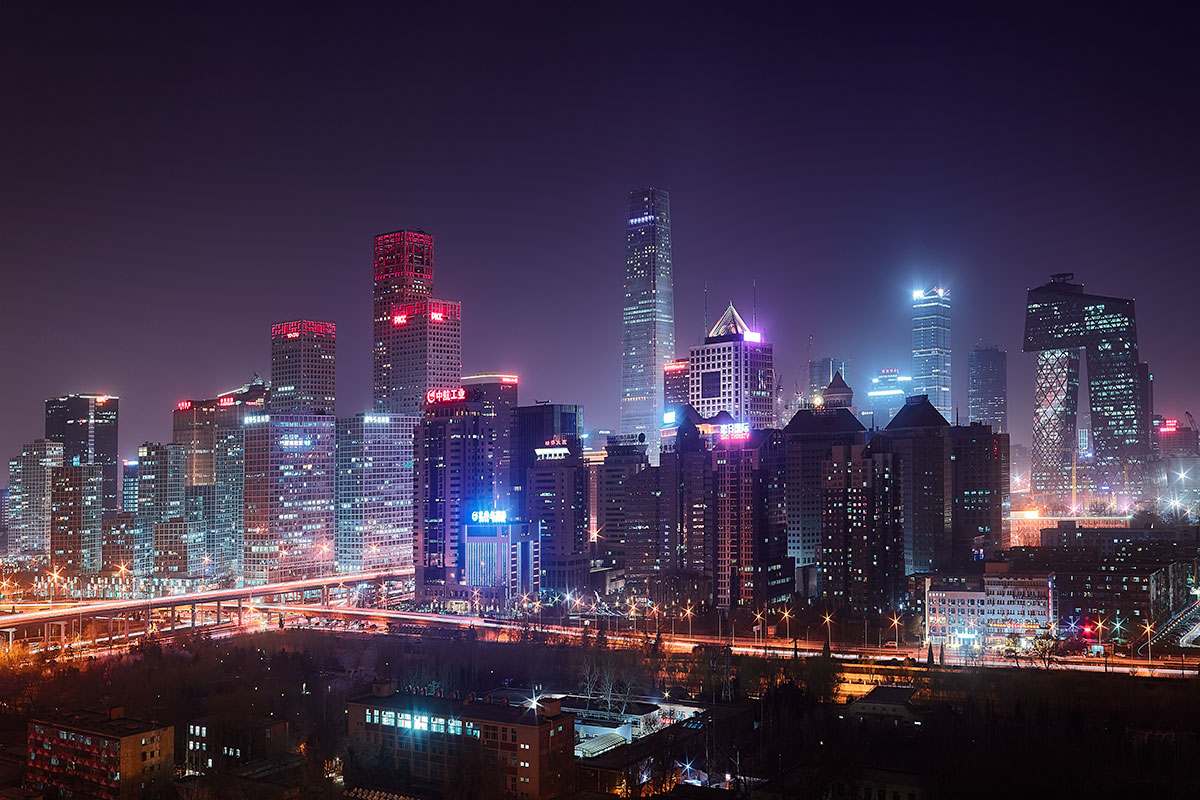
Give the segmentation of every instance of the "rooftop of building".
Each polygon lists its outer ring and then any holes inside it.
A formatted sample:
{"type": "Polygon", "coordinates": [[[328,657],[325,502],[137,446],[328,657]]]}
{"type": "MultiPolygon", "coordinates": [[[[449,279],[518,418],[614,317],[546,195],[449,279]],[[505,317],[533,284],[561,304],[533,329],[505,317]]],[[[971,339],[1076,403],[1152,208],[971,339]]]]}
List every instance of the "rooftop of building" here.
{"type": "Polygon", "coordinates": [[[887,685],[877,685],[866,694],[854,701],[855,703],[883,705],[907,706],[916,692],[916,688],[903,686],[887,685]]]}
{"type": "Polygon", "coordinates": [[[79,710],[35,717],[32,723],[115,738],[121,738],[143,734],[169,727],[158,723],[124,716],[123,709],[115,708],[109,711],[79,710]]]}
{"type": "Polygon", "coordinates": [[[399,710],[442,715],[451,718],[467,718],[508,724],[531,725],[569,715],[569,712],[562,712],[558,699],[544,698],[539,701],[539,713],[535,717],[529,703],[529,696],[520,705],[507,702],[488,702],[484,700],[460,700],[403,693],[389,695],[371,693],[351,698],[347,702],[374,708],[399,710]]]}
{"type": "Polygon", "coordinates": [[[899,410],[884,430],[891,431],[916,428],[949,427],[949,423],[933,405],[929,400],[927,395],[917,395],[906,399],[905,405],[899,410]]]}
{"type": "Polygon", "coordinates": [[[783,431],[789,435],[799,435],[804,434],[815,435],[864,433],[866,429],[850,410],[844,407],[818,409],[799,409],[783,431]]]}

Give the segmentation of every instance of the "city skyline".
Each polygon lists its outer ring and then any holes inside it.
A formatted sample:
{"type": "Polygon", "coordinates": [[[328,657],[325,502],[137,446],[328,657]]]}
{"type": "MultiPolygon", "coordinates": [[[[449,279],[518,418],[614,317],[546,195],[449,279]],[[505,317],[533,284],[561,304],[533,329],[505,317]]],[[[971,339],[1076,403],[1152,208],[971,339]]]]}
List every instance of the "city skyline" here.
{"type": "MultiPolygon", "coordinates": [[[[907,296],[916,285],[947,285],[956,297],[954,396],[965,411],[966,352],[980,338],[1010,351],[1010,423],[1015,442],[1030,444],[1034,360],[1019,352],[1024,291],[1069,264],[1092,291],[1139,299],[1141,352],[1155,373],[1155,407],[1178,418],[1198,389],[1170,327],[1187,308],[1186,293],[1169,292],[1170,277],[1190,263],[1188,226],[1174,216],[1118,199],[1147,193],[1184,208],[1192,191],[1169,181],[1154,191],[1161,162],[1185,177],[1197,162],[1182,148],[1187,115],[1153,124],[1154,152],[1095,178],[1090,159],[1127,154],[1133,132],[1096,135],[1110,111],[1098,103],[1059,113],[1036,81],[1053,65],[1052,87],[1064,91],[1131,66],[1153,76],[1172,61],[1147,43],[1175,35],[1154,21],[1141,20],[1140,50],[1066,67],[1047,49],[1009,78],[983,80],[976,99],[942,126],[895,112],[860,112],[932,137],[926,146],[905,134],[895,155],[873,138],[834,145],[822,137],[808,142],[826,155],[783,163],[784,176],[812,172],[811,190],[779,199],[787,217],[811,218],[797,236],[790,223],[758,218],[740,198],[756,191],[775,199],[776,183],[760,176],[761,155],[743,150],[748,170],[700,169],[720,147],[746,141],[719,119],[685,136],[677,153],[658,144],[631,149],[633,130],[585,131],[588,121],[554,116],[551,128],[580,140],[591,161],[549,203],[519,187],[526,213],[491,214],[512,183],[510,167],[488,172],[470,199],[438,189],[446,170],[420,165],[397,193],[389,166],[377,176],[362,170],[383,151],[372,126],[340,127],[316,143],[270,124],[263,130],[286,145],[266,154],[263,169],[250,169],[245,156],[171,128],[157,131],[186,144],[212,173],[175,172],[167,185],[150,173],[151,159],[103,137],[99,120],[80,126],[62,142],[60,164],[78,164],[108,146],[134,162],[123,183],[167,191],[166,207],[188,195],[198,206],[194,221],[95,199],[100,185],[90,173],[71,175],[72,201],[37,176],[56,173],[34,154],[14,175],[15,230],[0,249],[5,264],[28,265],[0,303],[15,327],[31,329],[37,308],[58,308],[55,336],[26,338],[1,356],[6,374],[22,376],[8,394],[0,448],[11,456],[34,436],[45,399],[73,392],[107,393],[122,397],[121,457],[132,457],[138,443],[165,439],[170,409],[182,398],[210,396],[269,371],[269,344],[260,333],[275,320],[301,317],[332,320],[340,326],[339,414],[371,408],[371,359],[365,269],[379,231],[420,228],[439,236],[440,294],[463,300],[463,370],[519,373],[531,398],[583,404],[600,427],[618,428],[619,320],[625,196],[631,186],[660,185],[672,191],[677,351],[701,339],[707,283],[712,314],[728,300],[757,309],[758,325],[775,346],[776,370],[785,388],[803,378],[810,334],[814,353],[839,352],[854,366],[846,381],[861,391],[881,367],[906,368],[907,296]],[[1038,147],[998,139],[980,123],[989,104],[1019,101],[1044,114],[1051,135],[1038,147]],[[203,270],[227,287],[221,325],[212,325],[207,307],[172,304],[174,275],[203,270]],[[321,196],[355,195],[336,209],[285,174],[304,144],[349,172],[322,183],[321,196]],[[860,192],[865,168],[889,177],[854,214],[812,204],[860,192]],[[845,308],[817,300],[850,275],[868,290],[855,292],[856,325],[845,325],[845,308]],[[111,336],[93,336],[89,314],[71,313],[96,296],[116,322],[111,336]],[[992,152],[1005,170],[1027,157],[1031,165],[999,182],[998,167],[957,168],[975,152],[992,152]],[[902,193],[911,174],[906,162],[938,165],[937,179],[920,191],[902,193]],[[166,241],[205,225],[204,241],[162,263],[166,241]],[[46,248],[50,230],[86,220],[86,234],[46,248]],[[576,338],[546,334],[553,309],[563,309],[576,338]],[[77,279],[81,264],[103,266],[113,278],[102,285],[77,279]],[[1089,189],[1088,211],[1064,216],[1058,207],[1079,207],[1071,181],[1089,189]],[[998,192],[962,203],[963,192],[978,181],[996,184],[998,192]],[[206,331],[204,337],[135,335],[159,330],[206,331]],[[1086,130],[1091,144],[1085,159],[1068,143],[1086,130]],[[545,223],[536,258],[523,246],[545,223]],[[256,205],[232,199],[241,180],[256,205]],[[564,282],[551,276],[566,264],[576,277],[564,282]],[[1096,214],[1106,218],[1104,237],[1093,236],[1096,214]],[[1034,168],[1054,167],[1047,184],[1034,168]],[[296,280],[278,283],[283,265],[296,280]]],[[[931,103],[959,99],[960,85],[932,75],[930,65],[953,54],[936,34],[948,27],[978,47],[979,69],[1009,64],[1004,45],[1019,37],[1015,20],[887,18],[854,27],[834,13],[797,16],[840,42],[906,33],[934,49],[925,61],[890,43],[878,56],[900,65],[893,77],[852,78],[846,89],[931,103]]],[[[162,84],[180,79],[178,63],[151,52],[164,63],[159,81],[125,87],[115,66],[87,76],[46,72],[41,88],[87,93],[123,87],[117,94],[138,118],[162,84]]],[[[719,65],[746,79],[769,67],[802,77],[841,61],[822,47],[797,65],[744,51],[719,65]]],[[[617,64],[598,77],[583,66],[599,55],[589,48],[566,65],[610,108],[630,69],[617,64]]],[[[1065,52],[1092,52],[1092,40],[1125,41],[1114,22],[1098,17],[1065,38],[1065,52]]],[[[837,108],[820,88],[804,85],[792,96],[830,114],[831,124],[860,126],[864,118],[837,108]]],[[[1150,110],[1165,102],[1162,90],[1134,82],[1116,89],[1125,105],[1150,110]]],[[[493,106],[459,75],[436,86],[480,114],[493,106]]],[[[272,41],[260,53],[235,45],[235,58],[256,66],[267,86],[283,77],[265,61],[282,46],[272,41]]],[[[509,123],[486,152],[525,155],[524,126],[509,123]]],[[[702,39],[731,24],[770,36],[763,21],[730,20],[718,13],[694,32],[702,39]]],[[[688,86],[705,87],[715,76],[689,57],[673,68],[688,86]]],[[[5,132],[15,150],[56,117],[29,112],[30,125],[5,132]]],[[[331,108],[349,66],[314,91],[316,105],[331,108]]],[[[555,85],[544,78],[524,81],[520,103],[535,103],[555,85]]],[[[232,103],[216,103],[214,120],[243,125],[247,111],[232,103]]],[[[430,128],[453,132],[464,117],[437,106],[430,128]]],[[[317,35],[315,22],[300,15],[285,24],[301,38],[317,35]]],[[[413,133],[406,146],[444,154],[445,145],[413,133]]],[[[15,46],[8,52],[34,65],[52,56],[15,46]]],[[[97,58],[123,42],[120,36],[86,46],[97,58]]],[[[599,18],[596,33],[618,43],[625,34],[599,18]]],[[[536,76],[533,65],[520,64],[499,83],[536,76]]],[[[141,20],[131,29],[145,35],[170,20],[141,20]]],[[[194,44],[215,33],[203,24],[191,28],[194,44]]],[[[545,176],[555,161],[533,160],[535,176],[545,176]]],[[[223,87],[232,76],[217,69],[210,85],[223,87]]],[[[684,102],[683,116],[697,119],[702,107],[684,102]]],[[[330,46],[349,49],[346,30],[330,46]]],[[[430,11],[434,31],[449,23],[430,11]]],[[[41,108],[27,96],[16,110],[41,108]]],[[[758,88],[739,103],[765,99],[758,88]]]]}

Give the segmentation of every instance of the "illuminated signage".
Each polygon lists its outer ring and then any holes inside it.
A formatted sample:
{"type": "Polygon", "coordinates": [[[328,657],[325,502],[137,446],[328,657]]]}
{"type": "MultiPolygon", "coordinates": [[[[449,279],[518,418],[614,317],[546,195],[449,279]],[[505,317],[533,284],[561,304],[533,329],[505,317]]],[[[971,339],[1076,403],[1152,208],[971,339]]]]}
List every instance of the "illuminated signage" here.
{"type": "Polygon", "coordinates": [[[280,437],[280,446],[286,449],[299,449],[311,447],[314,440],[310,437],[293,434],[289,434],[280,437]]]}
{"type": "Polygon", "coordinates": [[[684,361],[680,361],[678,362],[670,362],[664,365],[664,372],[676,372],[684,370],[688,368],[688,362],[684,361]]]}
{"type": "Polygon", "coordinates": [[[393,317],[393,324],[398,325],[403,325],[407,324],[407,314],[398,314],[393,317]]]}
{"type": "Polygon", "coordinates": [[[182,411],[190,410],[192,407],[192,402],[189,400],[185,400],[177,403],[177,410],[182,411]]]}
{"type": "Polygon", "coordinates": [[[247,415],[244,420],[244,425],[250,425],[268,422],[270,419],[269,415],[247,415]]]}
{"type": "Polygon", "coordinates": [[[236,402],[234,396],[227,396],[219,398],[218,403],[219,406],[226,407],[233,406],[236,402]]]}
{"type": "Polygon", "coordinates": [[[106,403],[110,399],[109,396],[104,395],[96,397],[94,402],[98,405],[102,405],[106,403]]]}
{"type": "Polygon", "coordinates": [[[364,423],[369,424],[388,424],[390,420],[389,416],[371,415],[364,415],[364,423]]]}
{"type": "Polygon", "coordinates": [[[437,322],[444,321],[444,313],[440,311],[431,311],[429,315],[431,320],[437,322]]]}
{"type": "Polygon", "coordinates": [[[510,376],[506,375],[501,377],[501,382],[508,384],[518,384],[519,380],[518,376],[510,376]]]}
{"type": "Polygon", "coordinates": [[[304,333],[312,334],[316,336],[328,336],[332,337],[336,335],[336,325],[332,322],[323,322],[308,320],[296,320],[289,322],[273,324],[271,332],[272,338],[297,338],[304,333]]]}
{"type": "Polygon", "coordinates": [[[719,437],[723,440],[737,440],[748,439],[750,434],[750,425],[746,422],[740,422],[720,425],[718,428],[719,437]]]}
{"type": "Polygon", "coordinates": [[[507,523],[507,510],[476,510],[471,513],[471,521],[484,524],[503,524],[507,523]]]}
{"type": "Polygon", "coordinates": [[[628,221],[630,225],[637,225],[646,223],[654,220],[656,216],[652,215],[645,215],[640,217],[632,218],[628,221]]]}
{"type": "Polygon", "coordinates": [[[676,420],[676,411],[669,411],[664,413],[663,418],[663,425],[670,425],[675,424],[676,420]]]}
{"type": "Polygon", "coordinates": [[[465,400],[465,388],[442,389],[431,389],[426,392],[425,398],[426,404],[460,401],[465,400]]]}
{"type": "Polygon", "coordinates": [[[748,331],[743,335],[744,341],[759,343],[762,341],[762,336],[760,332],[748,331]]]}

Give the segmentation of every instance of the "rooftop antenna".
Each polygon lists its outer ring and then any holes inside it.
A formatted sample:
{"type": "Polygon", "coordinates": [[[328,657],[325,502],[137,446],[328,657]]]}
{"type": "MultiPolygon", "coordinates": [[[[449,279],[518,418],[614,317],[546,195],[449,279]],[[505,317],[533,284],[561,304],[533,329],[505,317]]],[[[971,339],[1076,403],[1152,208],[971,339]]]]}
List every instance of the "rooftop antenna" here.
{"type": "Polygon", "coordinates": [[[752,279],[752,325],[754,330],[758,330],[756,314],[756,279],[752,279]]]}
{"type": "Polygon", "coordinates": [[[709,328],[708,325],[708,291],[707,280],[704,283],[704,329],[702,333],[702,337],[707,337],[709,328]]]}

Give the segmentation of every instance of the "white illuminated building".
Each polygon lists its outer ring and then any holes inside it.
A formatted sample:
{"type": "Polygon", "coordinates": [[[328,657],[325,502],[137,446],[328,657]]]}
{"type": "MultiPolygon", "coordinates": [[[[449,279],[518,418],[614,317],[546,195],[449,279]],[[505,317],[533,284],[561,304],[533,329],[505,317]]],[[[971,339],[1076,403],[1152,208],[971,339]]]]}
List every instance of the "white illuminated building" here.
{"type": "Polygon", "coordinates": [[[753,429],[777,427],[778,423],[774,398],[775,379],[772,344],[762,342],[761,332],[751,330],[731,303],[720,319],[709,332],[703,344],[691,348],[689,360],[689,403],[702,417],[709,418],[722,411],[729,413],[735,421],[747,424],[753,429]]]}

